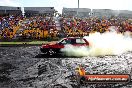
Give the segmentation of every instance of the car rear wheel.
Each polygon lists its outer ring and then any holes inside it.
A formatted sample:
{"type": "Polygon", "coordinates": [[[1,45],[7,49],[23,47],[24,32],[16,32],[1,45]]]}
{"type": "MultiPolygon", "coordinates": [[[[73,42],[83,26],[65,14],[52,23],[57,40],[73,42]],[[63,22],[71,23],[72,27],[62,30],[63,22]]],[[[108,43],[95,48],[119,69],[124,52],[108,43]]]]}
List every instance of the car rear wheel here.
{"type": "Polygon", "coordinates": [[[44,48],[40,48],[40,50],[43,54],[47,54],[48,53],[48,49],[44,48]]]}
{"type": "Polygon", "coordinates": [[[51,49],[49,49],[48,52],[49,55],[52,55],[56,54],[55,50],[51,49]]]}

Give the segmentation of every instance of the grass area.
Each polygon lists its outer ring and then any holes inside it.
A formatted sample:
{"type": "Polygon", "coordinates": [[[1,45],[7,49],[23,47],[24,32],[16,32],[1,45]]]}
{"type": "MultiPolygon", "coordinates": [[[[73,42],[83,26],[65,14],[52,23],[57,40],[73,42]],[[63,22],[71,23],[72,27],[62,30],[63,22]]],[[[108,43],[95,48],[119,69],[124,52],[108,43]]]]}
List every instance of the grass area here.
{"type": "Polygon", "coordinates": [[[45,44],[49,42],[47,41],[33,41],[29,42],[0,42],[0,45],[5,45],[12,44],[16,45],[14,44],[44,44],[45,42],[45,44]]]}

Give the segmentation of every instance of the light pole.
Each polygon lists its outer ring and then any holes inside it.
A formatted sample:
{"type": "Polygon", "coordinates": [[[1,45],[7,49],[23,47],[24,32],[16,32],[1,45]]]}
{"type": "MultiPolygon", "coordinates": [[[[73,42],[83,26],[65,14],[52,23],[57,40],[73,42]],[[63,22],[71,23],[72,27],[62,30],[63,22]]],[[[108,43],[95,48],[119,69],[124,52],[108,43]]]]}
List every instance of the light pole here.
{"type": "Polygon", "coordinates": [[[79,7],[79,0],[78,1],[78,9],[79,7]]]}
{"type": "Polygon", "coordinates": [[[78,17],[78,13],[79,5],[79,0],[78,0],[78,4],[77,15],[78,17]]]}

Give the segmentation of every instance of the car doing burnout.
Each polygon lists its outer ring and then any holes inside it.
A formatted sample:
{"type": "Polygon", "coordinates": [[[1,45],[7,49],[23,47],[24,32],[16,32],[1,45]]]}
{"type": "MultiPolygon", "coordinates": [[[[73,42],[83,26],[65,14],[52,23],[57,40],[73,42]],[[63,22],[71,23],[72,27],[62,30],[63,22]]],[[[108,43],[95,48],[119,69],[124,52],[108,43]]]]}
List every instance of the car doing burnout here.
{"type": "Polygon", "coordinates": [[[89,42],[84,38],[68,37],[70,38],[64,38],[58,42],[51,43],[42,45],[40,49],[42,53],[50,54],[50,55],[62,53],[61,50],[62,49],[66,46],[64,45],[70,45],[78,47],[83,46],[89,46],[89,42]]]}

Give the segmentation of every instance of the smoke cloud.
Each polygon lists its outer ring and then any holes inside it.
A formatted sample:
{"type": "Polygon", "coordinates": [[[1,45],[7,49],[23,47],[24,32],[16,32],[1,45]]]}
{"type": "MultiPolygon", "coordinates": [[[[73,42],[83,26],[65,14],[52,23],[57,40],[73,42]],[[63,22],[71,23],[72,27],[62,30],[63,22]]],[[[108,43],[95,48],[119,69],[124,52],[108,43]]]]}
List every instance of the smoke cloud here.
{"type": "Polygon", "coordinates": [[[131,39],[130,34],[131,33],[127,32],[123,35],[124,34],[118,34],[115,32],[108,32],[101,34],[97,32],[92,34],[91,34],[88,36],[83,37],[88,40],[86,41],[89,41],[90,45],[91,46],[84,47],[86,46],[81,47],[77,47],[76,45],[76,47],[71,45],[66,45],[65,48],[64,47],[61,51],[65,53],[68,56],[97,56],[112,55],[118,55],[128,51],[132,51],[132,37],[131,39]]]}

